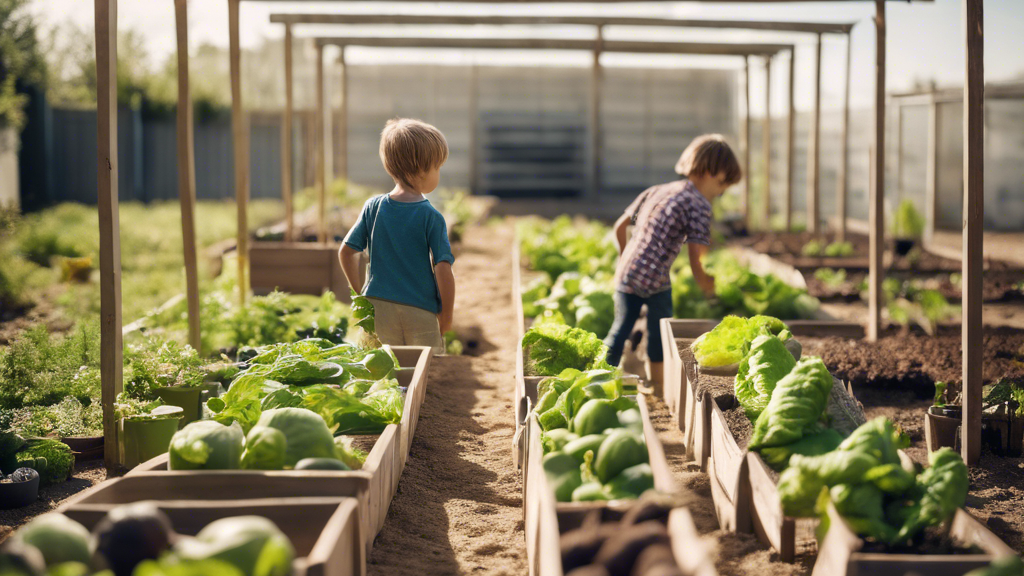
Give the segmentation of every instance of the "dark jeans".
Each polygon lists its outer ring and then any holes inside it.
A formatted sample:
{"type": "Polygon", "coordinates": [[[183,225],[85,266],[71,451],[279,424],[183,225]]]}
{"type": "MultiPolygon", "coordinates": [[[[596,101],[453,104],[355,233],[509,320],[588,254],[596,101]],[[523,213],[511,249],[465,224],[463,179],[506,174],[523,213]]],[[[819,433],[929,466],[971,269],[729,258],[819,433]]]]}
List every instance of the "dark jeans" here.
{"type": "Polygon", "coordinates": [[[660,323],[661,318],[672,317],[673,312],[671,290],[666,290],[646,298],[618,291],[615,294],[615,320],[604,342],[609,349],[607,361],[611,366],[617,366],[620,362],[624,347],[639,317],[643,306],[647,304],[647,353],[651,362],[658,363],[663,362],[663,352],[661,344],[660,323]]]}

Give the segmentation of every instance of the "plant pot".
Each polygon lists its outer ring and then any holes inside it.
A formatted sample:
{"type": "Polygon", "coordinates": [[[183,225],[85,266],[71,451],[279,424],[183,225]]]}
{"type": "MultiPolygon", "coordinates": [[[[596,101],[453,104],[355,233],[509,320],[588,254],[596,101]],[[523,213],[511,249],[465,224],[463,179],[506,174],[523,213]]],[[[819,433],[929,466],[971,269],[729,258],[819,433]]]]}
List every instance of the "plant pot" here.
{"type": "Polygon", "coordinates": [[[933,410],[938,413],[944,407],[938,407],[932,406],[925,415],[925,431],[927,448],[930,452],[935,451],[942,447],[956,448],[961,422],[961,417],[954,417],[933,413],[933,410]]]}
{"type": "Polygon", "coordinates": [[[200,419],[202,414],[201,405],[201,400],[204,389],[203,387],[166,387],[153,390],[156,394],[167,405],[180,407],[183,411],[183,415],[179,423],[179,428],[183,427],[189,423],[200,419]]]}
{"type": "Polygon", "coordinates": [[[101,434],[100,436],[78,436],[61,438],[61,442],[67,445],[72,451],[76,453],[76,461],[82,461],[102,459],[104,455],[104,438],[101,434]]]}
{"type": "Polygon", "coordinates": [[[894,240],[894,251],[896,255],[903,257],[907,255],[914,247],[917,243],[917,240],[905,238],[898,238],[894,240]]]}
{"type": "Polygon", "coordinates": [[[40,477],[36,473],[31,480],[13,483],[0,483],[0,509],[13,509],[27,506],[35,502],[38,498],[38,493],[40,482],[40,477]]]}
{"type": "Polygon", "coordinates": [[[171,439],[178,430],[183,411],[180,407],[165,406],[156,410],[163,410],[164,414],[157,418],[147,415],[124,418],[120,421],[121,455],[122,464],[129,469],[164,453],[168,451],[168,447],[171,439]]]}

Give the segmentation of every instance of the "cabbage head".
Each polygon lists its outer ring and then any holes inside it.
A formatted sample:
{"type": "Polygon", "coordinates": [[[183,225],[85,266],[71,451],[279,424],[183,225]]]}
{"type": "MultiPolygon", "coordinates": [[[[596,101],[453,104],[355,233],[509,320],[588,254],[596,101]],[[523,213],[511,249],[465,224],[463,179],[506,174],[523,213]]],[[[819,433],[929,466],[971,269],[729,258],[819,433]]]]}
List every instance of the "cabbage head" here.
{"type": "MultiPolygon", "coordinates": [[[[283,434],[285,441],[283,464],[285,468],[292,468],[300,460],[308,458],[335,457],[335,447],[333,435],[322,417],[307,409],[286,407],[264,411],[249,436],[249,440],[258,443],[247,447],[247,451],[261,450],[273,448],[279,441],[269,439],[276,436],[258,429],[263,428],[274,429],[283,434]],[[262,446],[269,441],[271,446],[262,446]]],[[[255,455],[248,458],[249,461],[254,461],[255,455]]],[[[272,451],[265,454],[273,454],[272,451]]]]}
{"type": "Polygon", "coordinates": [[[78,562],[87,564],[91,561],[90,542],[91,537],[89,531],[79,523],[60,513],[48,513],[34,519],[19,530],[14,537],[15,541],[34,547],[41,553],[46,565],[51,567],[66,562],[78,562]]]}
{"type": "Polygon", "coordinates": [[[169,447],[169,469],[174,470],[190,470],[205,469],[210,470],[239,469],[245,440],[241,426],[235,421],[229,426],[211,420],[204,420],[190,423],[172,437],[169,447]]]}
{"type": "Polygon", "coordinates": [[[176,557],[186,562],[217,560],[230,564],[247,576],[286,576],[291,574],[295,550],[288,538],[272,521],[260,516],[240,516],[217,520],[209,524],[198,533],[195,538],[181,538],[175,546],[173,552],[176,557]]]}

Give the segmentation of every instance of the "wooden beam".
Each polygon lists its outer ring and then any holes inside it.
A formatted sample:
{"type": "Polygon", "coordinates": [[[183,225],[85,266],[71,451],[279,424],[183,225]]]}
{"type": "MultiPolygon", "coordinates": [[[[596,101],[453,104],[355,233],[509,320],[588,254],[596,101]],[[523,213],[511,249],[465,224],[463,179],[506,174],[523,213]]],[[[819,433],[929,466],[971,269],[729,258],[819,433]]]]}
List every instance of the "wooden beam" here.
{"type": "Polygon", "coordinates": [[[819,160],[821,83],[822,55],[821,35],[817,34],[816,46],[814,97],[809,135],[806,190],[807,200],[807,229],[811,232],[816,234],[819,230],[820,210],[819,205],[819,160]]]}
{"type": "Polygon", "coordinates": [[[590,141],[589,145],[590,165],[590,179],[589,194],[591,198],[597,198],[600,192],[601,171],[601,138],[600,129],[601,123],[600,116],[602,73],[600,62],[600,55],[603,41],[603,27],[597,26],[596,35],[592,57],[592,67],[591,82],[589,88],[589,127],[590,141]]]}
{"type": "Polygon", "coordinates": [[[939,122],[939,104],[934,100],[929,104],[928,111],[926,174],[925,220],[926,218],[925,241],[932,241],[937,224],[937,168],[939,160],[938,138],[939,122]]]}
{"type": "Polygon", "coordinates": [[[478,75],[479,73],[477,65],[473,64],[470,68],[469,95],[469,104],[468,108],[469,120],[469,188],[470,195],[477,191],[478,170],[478,135],[479,103],[478,85],[479,81],[478,75]]]}
{"type": "Polygon", "coordinates": [[[270,16],[271,23],[303,24],[392,25],[550,25],[676,27],[694,28],[760,30],[808,33],[848,33],[854,23],[759,21],[684,19],[633,17],[571,16],[519,16],[414,15],[410,14],[345,14],[275,13],[270,16]]]}
{"type": "Polygon", "coordinates": [[[181,213],[188,320],[188,344],[196,350],[201,352],[200,311],[195,224],[194,216],[195,204],[194,139],[193,108],[190,93],[187,0],[175,0],[178,76],[177,148],[178,184],[181,213]]]}
{"type": "Polygon", "coordinates": [[[348,167],[348,136],[349,114],[349,97],[350,93],[349,86],[348,66],[345,60],[345,48],[341,47],[338,61],[341,65],[341,109],[339,119],[340,124],[339,129],[339,150],[338,154],[339,166],[339,170],[338,174],[343,183],[346,196],[348,192],[348,182],[349,178],[348,167]]]}
{"type": "Polygon", "coordinates": [[[743,191],[743,213],[745,226],[749,231],[751,227],[751,215],[750,152],[750,133],[751,125],[750,102],[750,71],[749,58],[744,58],[744,116],[741,131],[742,166],[744,186],[743,191]]]}
{"type": "Polygon", "coordinates": [[[874,112],[874,130],[872,186],[870,190],[869,209],[869,309],[867,336],[869,341],[877,341],[880,335],[881,310],[883,306],[882,281],[884,275],[882,255],[885,241],[884,229],[885,119],[885,73],[886,55],[885,0],[876,0],[876,66],[874,112]]]}
{"type": "Polygon", "coordinates": [[[770,221],[771,209],[770,199],[771,193],[771,115],[770,107],[771,105],[771,57],[766,57],[764,62],[766,83],[765,96],[765,103],[766,109],[763,124],[763,135],[764,172],[765,182],[763,204],[762,209],[763,223],[765,230],[771,231],[771,225],[770,221]]]}
{"type": "Polygon", "coordinates": [[[229,14],[229,53],[232,102],[232,127],[237,215],[237,253],[239,300],[244,307],[249,291],[248,252],[249,245],[247,212],[249,193],[249,149],[247,123],[242,106],[241,77],[241,57],[239,20],[240,0],[228,0],[229,14]]]}
{"type": "Polygon", "coordinates": [[[896,112],[895,135],[896,159],[896,199],[897,205],[902,200],[903,194],[903,137],[903,106],[898,100],[895,103],[896,112]]]}
{"type": "Polygon", "coordinates": [[[849,126],[850,108],[852,37],[847,33],[846,38],[846,54],[843,109],[841,120],[840,160],[837,178],[837,217],[838,221],[837,240],[841,242],[845,241],[847,229],[846,221],[847,217],[848,185],[849,126]]]}
{"type": "MultiPolygon", "coordinates": [[[[592,52],[595,48],[595,40],[583,40],[548,38],[499,38],[413,37],[319,37],[314,39],[318,46],[334,45],[347,46],[416,48],[508,49],[555,50],[575,50],[592,52]]],[[[601,40],[601,52],[650,54],[654,53],[667,54],[754,56],[770,56],[792,48],[792,44],[754,43],[740,44],[734,43],[649,42],[645,41],[617,41],[601,40]]]]}
{"type": "Polygon", "coordinates": [[[789,61],[788,110],[786,130],[786,159],[787,171],[785,205],[785,227],[787,232],[792,232],[792,206],[794,171],[794,151],[795,147],[794,126],[796,113],[795,104],[795,51],[791,51],[789,61]]]}
{"type": "Polygon", "coordinates": [[[962,253],[963,296],[962,301],[963,420],[962,425],[962,457],[968,465],[975,465],[980,461],[981,445],[983,382],[983,353],[984,341],[982,313],[984,196],[984,75],[983,0],[962,0],[962,11],[965,30],[966,58],[963,123],[964,203],[963,207],[964,223],[962,253]]]}
{"type": "Polygon", "coordinates": [[[103,409],[104,435],[104,460],[108,474],[115,472],[119,464],[118,431],[113,405],[122,388],[122,361],[121,258],[119,233],[117,108],[117,0],[94,0],[97,80],[97,143],[100,289],[100,339],[101,398],[103,409]]]}
{"type": "Polygon", "coordinates": [[[317,221],[317,236],[320,243],[327,243],[326,218],[326,190],[325,132],[324,117],[325,113],[324,92],[325,85],[323,63],[323,54],[324,46],[317,44],[315,61],[316,71],[316,118],[314,123],[316,138],[316,189],[318,202],[317,221]]]}
{"type": "MultiPolygon", "coordinates": [[[[700,2],[708,2],[722,4],[766,3],[782,3],[819,2],[823,0],[693,0],[700,2]]],[[[491,0],[487,3],[502,4],[534,5],[541,3],[550,3],[549,0],[491,0]]],[[[565,3],[607,3],[620,4],[624,0],[561,0],[565,3]]],[[[910,1],[917,3],[930,3],[935,0],[888,0],[886,1],[906,3],[910,1]]],[[[348,2],[352,0],[289,0],[293,2],[309,1],[324,2],[348,2]]],[[[861,2],[864,0],[828,0],[832,3],[844,2],[849,3],[861,2]]],[[[457,3],[479,3],[479,0],[452,0],[457,3]]],[[[279,2],[282,0],[246,0],[250,2],[279,2]]],[[[365,0],[369,2],[384,2],[393,3],[393,0],[365,0]]],[[[675,0],[658,0],[662,2],[675,0]]]]}
{"type": "Polygon", "coordinates": [[[293,82],[293,43],[292,28],[290,24],[286,24],[284,42],[285,108],[283,116],[282,131],[282,200],[285,206],[285,242],[294,242],[294,216],[292,192],[293,156],[292,148],[294,99],[293,82]]]}

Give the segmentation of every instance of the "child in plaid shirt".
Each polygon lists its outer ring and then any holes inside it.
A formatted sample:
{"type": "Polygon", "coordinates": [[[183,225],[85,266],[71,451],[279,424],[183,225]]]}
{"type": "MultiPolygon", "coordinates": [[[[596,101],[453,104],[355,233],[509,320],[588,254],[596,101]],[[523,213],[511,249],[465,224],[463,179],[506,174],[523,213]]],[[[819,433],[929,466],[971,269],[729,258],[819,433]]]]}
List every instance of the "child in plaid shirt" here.
{"type": "Polygon", "coordinates": [[[689,261],[696,281],[705,294],[714,295],[714,278],[705,272],[700,261],[710,243],[712,214],[711,201],[741,179],[741,171],[736,157],[720,134],[698,136],[685,150],[674,168],[684,179],[652,187],[643,192],[625,211],[615,224],[614,229],[620,256],[616,271],[615,320],[605,342],[609,350],[607,361],[612,367],[619,364],[625,343],[640,315],[642,306],[647,305],[648,345],[648,380],[653,383],[657,394],[661,395],[663,364],[660,331],[660,319],[672,316],[672,299],[669,272],[683,245],[688,243],[689,261]],[[627,242],[627,228],[631,223],[635,226],[632,238],[627,242]]]}

